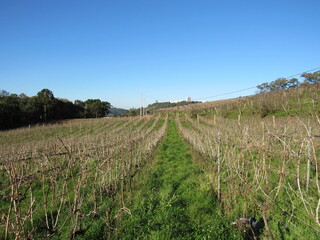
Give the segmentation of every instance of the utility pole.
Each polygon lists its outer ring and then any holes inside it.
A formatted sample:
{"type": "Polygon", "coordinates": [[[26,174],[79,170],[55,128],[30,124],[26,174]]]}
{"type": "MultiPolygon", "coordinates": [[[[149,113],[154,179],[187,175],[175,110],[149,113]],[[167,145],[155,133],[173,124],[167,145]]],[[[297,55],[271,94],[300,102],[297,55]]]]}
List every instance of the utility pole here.
{"type": "Polygon", "coordinates": [[[146,110],[144,106],[145,104],[145,98],[143,96],[143,116],[147,115],[145,113],[146,110]]]}
{"type": "Polygon", "coordinates": [[[142,116],[142,97],[143,95],[141,93],[141,100],[140,113],[140,120],[142,116]]]}

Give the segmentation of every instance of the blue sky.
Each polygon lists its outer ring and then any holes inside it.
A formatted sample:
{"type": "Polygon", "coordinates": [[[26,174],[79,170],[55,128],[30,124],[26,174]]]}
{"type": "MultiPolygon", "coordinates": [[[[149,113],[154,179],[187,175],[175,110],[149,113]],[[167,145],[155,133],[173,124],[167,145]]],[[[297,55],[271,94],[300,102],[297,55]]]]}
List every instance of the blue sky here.
{"type": "MultiPolygon", "coordinates": [[[[145,105],[156,101],[184,99],[189,96],[195,99],[213,96],[255,86],[263,82],[270,82],[279,77],[284,77],[309,70],[320,66],[320,0],[314,0],[282,0],[237,1],[225,0],[118,0],[89,1],[77,0],[0,0],[0,88],[13,93],[23,93],[32,96],[42,89],[47,88],[54,92],[55,97],[66,98],[70,100],[96,98],[108,101],[114,106],[125,108],[140,106],[141,93],[145,95],[145,105]]],[[[225,96],[223,98],[243,96],[255,93],[255,89],[225,96]]],[[[218,97],[205,99],[205,101],[220,99],[218,97]]]]}

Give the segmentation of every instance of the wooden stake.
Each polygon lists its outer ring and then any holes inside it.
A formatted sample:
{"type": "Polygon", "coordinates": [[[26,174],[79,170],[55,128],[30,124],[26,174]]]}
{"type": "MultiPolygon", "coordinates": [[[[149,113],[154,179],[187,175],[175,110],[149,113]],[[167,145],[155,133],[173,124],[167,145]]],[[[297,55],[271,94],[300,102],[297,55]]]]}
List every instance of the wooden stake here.
{"type": "Polygon", "coordinates": [[[273,116],[273,128],[276,128],[275,123],[275,116],[273,116]]]}
{"type": "Polygon", "coordinates": [[[221,186],[220,181],[220,176],[221,160],[220,153],[221,149],[220,148],[221,142],[220,133],[218,133],[218,145],[217,154],[218,168],[217,170],[218,174],[217,172],[218,182],[218,200],[220,200],[221,196],[221,191],[220,186],[221,188],[220,184],[221,186]]]}

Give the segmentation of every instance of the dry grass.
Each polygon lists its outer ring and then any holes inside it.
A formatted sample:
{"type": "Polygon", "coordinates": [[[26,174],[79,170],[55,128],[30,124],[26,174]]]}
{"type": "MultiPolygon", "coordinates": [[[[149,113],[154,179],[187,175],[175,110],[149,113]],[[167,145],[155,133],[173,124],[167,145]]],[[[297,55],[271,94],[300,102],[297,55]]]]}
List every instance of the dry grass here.
{"type": "Polygon", "coordinates": [[[162,120],[159,116],[155,118],[110,119],[65,121],[58,124],[41,126],[8,131],[1,133],[0,175],[0,199],[1,203],[0,216],[0,238],[8,239],[10,238],[23,239],[53,237],[64,238],[74,238],[78,236],[87,234],[92,231],[107,236],[112,230],[116,200],[120,199],[124,208],[123,192],[130,185],[133,178],[146,163],[152,159],[153,151],[164,134],[167,120],[162,120]],[[100,231],[91,230],[98,227],[100,231]],[[44,139],[44,135],[49,137],[44,139]]]}
{"type": "Polygon", "coordinates": [[[241,120],[219,119],[215,120],[201,117],[196,120],[184,115],[184,117],[177,117],[180,131],[185,138],[201,156],[199,162],[209,175],[210,179],[225,212],[237,217],[256,216],[263,218],[268,230],[264,233],[270,239],[272,235],[277,239],[302,235],[314,240],[320,233],[319,213],[320,203],[319,166],[320,130],[320,123],[316,117],[300,118],[296,117],[259,119],[255,118],[241,120]]]}

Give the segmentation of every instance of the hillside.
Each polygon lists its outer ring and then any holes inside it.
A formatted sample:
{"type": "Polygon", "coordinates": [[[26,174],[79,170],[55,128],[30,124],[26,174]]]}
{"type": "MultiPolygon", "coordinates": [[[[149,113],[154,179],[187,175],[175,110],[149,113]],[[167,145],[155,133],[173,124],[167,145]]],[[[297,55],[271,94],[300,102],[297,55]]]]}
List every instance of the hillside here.
{"type": "MultiPolygon", "coordinates": [[[[5,131],[0,133],[0,215],[0,239],[43,239],[49,236],[53,239],[235,239],[318,239],[320,231],[320,185],[319,181],[320,131],[320,84],[311,84],[289,89],[262,93],[247,97],[177,106],[158,110],[157,114],[141,117],[78,119],[5,131]]],[[[162,102],[152,107],[169,106],[162,102]]]]}
{"type": "Polygon", "coordinates": [[[254,96],[183,106],[158,111],[159,114],[142,117],[84,119],[67,120],[62,122],[4,131],[0,135],[0,215],[0,239],[45,239],[147,239],[312,239],[317,240],[320,232],[319,211],[320,207],[319,158],[320,154],[319,85],[311,85],[288,90],[259,94],[254,96]]]}
{"type": "Polygon", "coordinates": [[[184,106],[188,106],[196,104],[197,104],[201,103],[197,101],[182,101],[178,102],[158,102],[151,104],[148,105],[147,108],[146,108],[148,112],[153,113],[159,110],[160,109],[167,109],[176,108],[184,106]]]}
{"type": "Polygon", "coordinates": [[[158,113],[175,112],[186,112],[192,115],[212,116],[214,115],[226,118],[236,119],[240,115],[242,117],[255,116],[259,117],[276,116],[297,116],[301,115],[303,116],[320,114],[320,84],[311,84],[309,85],[304,85],[294,88],[270,92],[260,93],[252,96],[214,101],[184,106],[175,107],[164,109],[159,109],[158,113]]]}
{"type": "Polygon", "coordinates": [[[199,111],[211,109],[224,106],[237,102],[243,101],[245,99],[243,98],[232,98],[230,99],[220,100],[204,102],[197,102],[191,105],[187,105],[175,106],[166,108],[162,108],[157,111],[158,113],[173,112],[192,112],[196,111],[197,112],[199,111]]]}
{"type": "Polygon", "coordinates": [[[128,111],[126,109],[116,108],[112,107],[111,109],[110,107],[109,114],[118,115],[122,115],[128,111]]]}

